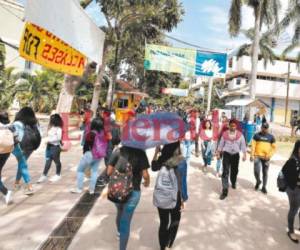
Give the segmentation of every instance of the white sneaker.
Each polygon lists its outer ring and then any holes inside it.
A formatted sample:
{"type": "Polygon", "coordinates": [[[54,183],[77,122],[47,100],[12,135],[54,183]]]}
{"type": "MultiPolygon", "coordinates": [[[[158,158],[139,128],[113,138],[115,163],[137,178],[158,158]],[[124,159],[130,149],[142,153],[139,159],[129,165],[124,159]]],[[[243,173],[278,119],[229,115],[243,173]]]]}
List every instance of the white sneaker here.
{"type": "Polygon", "coordinates": [[[46,181],[47,180],[47,176],[43,175],[42,175],[37,182],[38,183],[42,183],[46,181]]]}
{"type": "Polygon", "coordinates": [[[71,193],[80,194],[83,192],[81,191],[83,190],[76,188],[70,190],[71,193]]]}
{"type": "Polygon", "coordinates": [[[59,175],[55,175],[51,177],[50,180],[51,182],[55,182],[61,179],[61,176],[59,175]]]}
{"type": "Polygon", "coordinates": [[[94,193],[94,190],[89,190],[89,194],[92,195],[94,195],[95,191],[94,193]]]}
{"type": "Polygon", "coordinates": [[[6,206],[7,205],[9,205],[12,201],[12,191],[10,190],[9,189],[5,197],[6,206]]]}

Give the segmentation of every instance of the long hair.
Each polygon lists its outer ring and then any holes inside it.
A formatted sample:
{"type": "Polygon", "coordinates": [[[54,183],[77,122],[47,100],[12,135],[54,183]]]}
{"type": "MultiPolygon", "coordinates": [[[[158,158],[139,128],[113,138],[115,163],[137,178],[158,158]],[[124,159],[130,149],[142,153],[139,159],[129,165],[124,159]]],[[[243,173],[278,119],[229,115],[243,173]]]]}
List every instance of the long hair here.
{"type": "Polygon", "coordinates": [[[17,113],[15,117],[15,121],[19,121],[23,123],[24,125],[33,126],[37,124],[38,122],[38,121],[32,108],[30,107],[24,107],[17,113]]]}
{"type": "Polygon", "coordinates": [[[300,140],[297,140],[294,146],[294,149],[293,150],[290,158],[299,158],[299,152],[300,144],[300,140]]]}
{"type": "Polygon", "coordinates": [[[104,128],[104,124],[103,119],[99,118],[94,118],[91,123],[91,130],[96,130],[94,131],[101,132],[104,128]]]}
{"type": "Polygon", "coordinates": [[[58,127],[62,128],[63,126],[63,121],[60,115],[58,114],[54,114],[50,116],[49,128],[50,127],[58,127]]]}
{"type": "Polygon", "coordinates": [[[163,164],[167,161],[172,157],[173,157],[176,150],[179,149],[180,149],[180,142],[178,141],[173,143],[165,145],[162,150],[161,152],[161,156],[158,158],[158,162],[159,164],[163,164]]]}
{"type": "Polygon", "coordinates": [[[10,123],[9,118],[9,117],[8,113],[4,111],[0,111],[0,123],[1,123],[5,125],[10,123]]]}
{"type": "Polygon", "coordinates": [[[207,119],[203,121],[202,124],[202,129],[205,130],[206,130],[206,123],[209,123],[210,124],[209,129],[210,130],[212,130],[212,121],[207,119]]]}

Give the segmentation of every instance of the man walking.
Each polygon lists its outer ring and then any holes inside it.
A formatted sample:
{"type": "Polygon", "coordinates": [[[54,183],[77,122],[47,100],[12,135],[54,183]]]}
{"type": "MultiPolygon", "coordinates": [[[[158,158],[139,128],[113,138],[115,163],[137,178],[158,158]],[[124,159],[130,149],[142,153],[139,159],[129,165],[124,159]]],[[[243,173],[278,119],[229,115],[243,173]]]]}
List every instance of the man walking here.
{"type": "Polygon", "coordinates": [[[270,159],[273,155],[275,151],[276,147],[275,140],[274,136],[268,132],[269,126],[267,123],[263,123],[260,132],[256,133],[252,141],[252,145],[251,156],[250,160],[255,162],[254,163],[254,173],[256,181],[255,190],[258,190],[260,186],[261,183],[260,174],[262,168],[263,178],[263,185],[261,191],[265,194],[267,194],[267,190],[266,188],[268,176],[268,172],[270,163],[270,159]]]}
{"type": "Polygon", "coordinates": [[[219,199],[224,200],[228,196],[229,180],[229,172],[230,174],[230,179],[233,189],[236,189],[236,183],[238,172],[240,156],[240,152],[243,152],[243,161],[246,161],[246,153],[247,149],[246,144],[244,137],[241,132],[237,130],[237,121],[232,119],[229,123],[229,130],[225,131],[222,136],[218,147],[217,154],[217,158],[220,159],[221,152],[223,155],[223,162],[222,185],[223,190],[219,199]]]}

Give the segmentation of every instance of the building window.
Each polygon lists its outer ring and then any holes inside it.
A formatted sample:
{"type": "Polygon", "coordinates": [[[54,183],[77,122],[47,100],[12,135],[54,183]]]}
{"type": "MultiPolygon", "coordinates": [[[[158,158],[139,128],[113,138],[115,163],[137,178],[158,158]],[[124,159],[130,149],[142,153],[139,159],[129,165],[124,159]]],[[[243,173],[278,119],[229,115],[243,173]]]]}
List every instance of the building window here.
{"type": "Polygon", "coordinates": [[[236,83],[236,85],[241,85],[241,78],[237,78],[236,83]]]}

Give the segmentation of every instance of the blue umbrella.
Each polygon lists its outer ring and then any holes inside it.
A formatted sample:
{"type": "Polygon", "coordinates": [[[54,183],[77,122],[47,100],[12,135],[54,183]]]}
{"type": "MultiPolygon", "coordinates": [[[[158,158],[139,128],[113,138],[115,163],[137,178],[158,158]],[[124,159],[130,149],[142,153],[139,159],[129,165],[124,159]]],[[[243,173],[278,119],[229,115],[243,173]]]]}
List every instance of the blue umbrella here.
{"type": "Polygon", "coordinates": [[[163,112],[159,112],[148,115],[139,115],[133,120],[129,121],[123,129],[122,138],[122,145],[145,150],[151,148],[153,148],[160,145],[164,145],[175,142],[183,138],[185,131],[185,124],[183,120],[179,115],[175,113],[163,112]]]}

